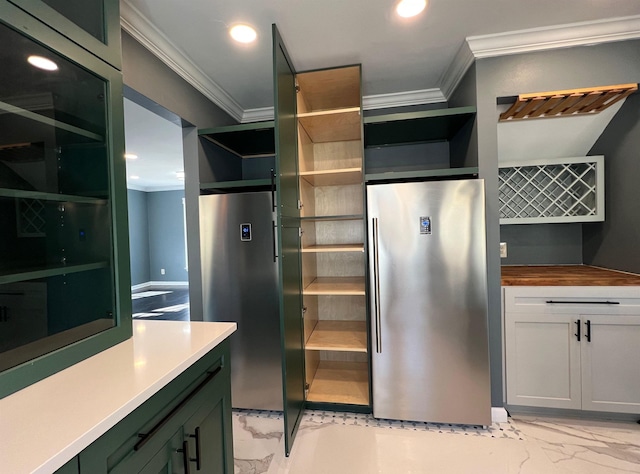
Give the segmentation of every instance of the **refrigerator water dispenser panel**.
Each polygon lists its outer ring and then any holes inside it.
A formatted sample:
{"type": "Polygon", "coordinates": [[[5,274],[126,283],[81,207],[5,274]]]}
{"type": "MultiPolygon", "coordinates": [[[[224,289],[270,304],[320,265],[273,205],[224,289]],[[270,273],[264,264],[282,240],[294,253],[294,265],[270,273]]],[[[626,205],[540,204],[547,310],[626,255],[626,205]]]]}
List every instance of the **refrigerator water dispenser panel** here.
{"type": "Polygon", "coordinates": [[[431,218],[429,217],[420,217],[420,234],[431,234],[431,218]]]}
{"type": "Polygon", "coordinates": [[[252,239],[251,228],[251,224],[249,223],[244,223],[240,225],[241,231],[241,241],[251,241],[252,239]]]}

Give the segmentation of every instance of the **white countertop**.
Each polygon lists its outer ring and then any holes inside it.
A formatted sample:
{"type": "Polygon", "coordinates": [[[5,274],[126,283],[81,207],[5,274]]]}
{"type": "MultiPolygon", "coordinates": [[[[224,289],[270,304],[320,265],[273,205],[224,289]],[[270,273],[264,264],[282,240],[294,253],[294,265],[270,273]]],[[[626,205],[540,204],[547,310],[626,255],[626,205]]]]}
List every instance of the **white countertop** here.
{"type": "Polygon", "coordinates": [[[236,330],[236,323],[160,321],[134,321],[132,338],[0,400],[0,472],[16,474],[23,473],[51,473],[62,466],[230,335],[236,330]]]}

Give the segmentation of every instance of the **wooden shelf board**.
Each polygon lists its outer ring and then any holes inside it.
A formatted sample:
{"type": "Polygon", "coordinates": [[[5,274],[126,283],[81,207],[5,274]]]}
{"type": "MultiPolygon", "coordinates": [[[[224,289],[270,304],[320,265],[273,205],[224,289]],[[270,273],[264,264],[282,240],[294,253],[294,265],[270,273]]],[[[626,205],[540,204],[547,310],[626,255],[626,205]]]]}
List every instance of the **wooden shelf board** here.
{"type": "Polygon", "coordinates": [[[81,203],[98,204],[105,204],[108,202],[106,199],[82,196],[75,195],[59,194],[36,191],[28,191],[4,188],[0,188],[0,197],[43,200],[48,201],[81,203]]]}
{"type": "Polygon", "coordinates": [[[301,251],[304,253],[319,253],[342,252],[364,252],[364,244],[335,244],[331,245],[314,245],[307,247],[303,247],[301,251]]]}
{"type": "Polygon", "coordinates": [[[415,112],[400,113],[366,117],[364,119],[364,139],[365,147],[376,147],[390,145],[397,145],[405,143],[413,143],[439,141],[447,141],[454,137],[457,133],[476,113],[475,106],[463,107],[415,112]]]}
{"type": "Polygon", "coordinates": [[[40,267],[33,267],[21,269],[4,270],[0,271],[0,284],[10,283],[30,280],[44,278],[66,274],[76,273],[105,268],[109,267],[109,262],[98,262],[76,265],[52,265],[40,267]]]}
{"type": "Polygon", "coordinates": [[[343,185],[358,184],[362,183],[362,169],[358,167],[359,168],[350,168],[330,170],[300,172],[300,176],[313,186],[328,186],[343,185]]]}
{"type": "Polygon", "coordinates": [[[366,323],[363,321],[348,321],[320,320],[317,324],[305,346],[306,350],[322,350],[352,352],[367,352],[367,340],[366,323]]]}
{"type": "Polygon", "coordinates": [[[361,214],[354,215],[341,215],[319,216],[311,216],[301,217],[301,220],[306,221],[329,221],[352,220],[363,220],[364,216],[361,214]]]}
{"type": "Polygon", "coordinates": [[[365,277],[318,277],[303,290],[303,294],[308,295],[365,295],[365,277]]]}
{"type": "Polygon", "coordinates": [[[317,402],[340,403],[360,405],[369,405],[368,364],[365,362],[350,362],[328,361],[320,361],[319,365],[314,378],[311,384],[307,398],[308,401],[317,402]]]}
{"type": "Polygon", "coordinates": [[[275,155],[275,130],[274,121],[251,123],[204,129],[200,129],[197,134],[202,137],[240,157],[250,157],[271,156],[275,155]]]}
{"type": "Polygon", "coordinates": [[[453,176],[476,175],[478,174],[478,167],[466,167],[464,168],[452,168],[415,171],[390,172],[378,173],[369,173],[365,174],[365,182],[382,181],[392,181],[417,178],[440,177],[453,176]]]}
{"type": "Polygon", "coordinates": [[[0,110],[13,114],[21,116],[33,121],[75,134],[98,142],[104,142],[104,137],[100,135],[66,123],[58,121],[49,117],[17,107],[7,103],[0,101],[0,110]]]}
{"type": "Polygon", "coordinates": [[[345,141],[361,139],[361,126],[360,107],[355,108],[339,109],[331,111],[314,112],[305,114],[298,114],[298,120],[314,143],[345,141]]]}

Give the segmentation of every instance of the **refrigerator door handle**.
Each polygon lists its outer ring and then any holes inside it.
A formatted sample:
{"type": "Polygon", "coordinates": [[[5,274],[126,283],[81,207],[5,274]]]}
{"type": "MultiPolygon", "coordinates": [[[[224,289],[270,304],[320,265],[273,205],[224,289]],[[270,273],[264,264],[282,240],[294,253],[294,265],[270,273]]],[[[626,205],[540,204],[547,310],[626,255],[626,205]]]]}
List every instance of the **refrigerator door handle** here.
{"type": "Polygon", "coordinates": [[[276,211],[275,196],[275,173],[273,168],[270,169],[271,187],[271,193],[272,207],[272,211],[276,211]]]}
{"type": "Polygon", "coordinates": [[[273,252],[273,262],[276,262],[278,257],[277,253],[276,236],[276,224],[273,220],[272,223],[272,232],[273,252]]]}
{"type": "Polygon", "coordinates": [[[378,226],[378,218],[372,218],[373,244],[373,264],[374,296],[374,303],[375,325],[376,349],[376,353],[382,353],[381,322],[380,305],[380,292],[379,269],[379,249],[378,226]]]}

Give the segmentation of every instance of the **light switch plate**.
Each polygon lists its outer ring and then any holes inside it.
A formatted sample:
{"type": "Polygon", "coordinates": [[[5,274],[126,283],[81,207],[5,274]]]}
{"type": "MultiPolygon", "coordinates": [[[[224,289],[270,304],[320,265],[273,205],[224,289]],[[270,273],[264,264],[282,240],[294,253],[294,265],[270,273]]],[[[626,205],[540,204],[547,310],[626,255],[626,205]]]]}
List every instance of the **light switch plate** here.
{"type": "Polygon", "coordinates": [[[507,258],[507,243],[505,242],[501,242],[500,245],[500,257],[503,258],[507,258]]]}

